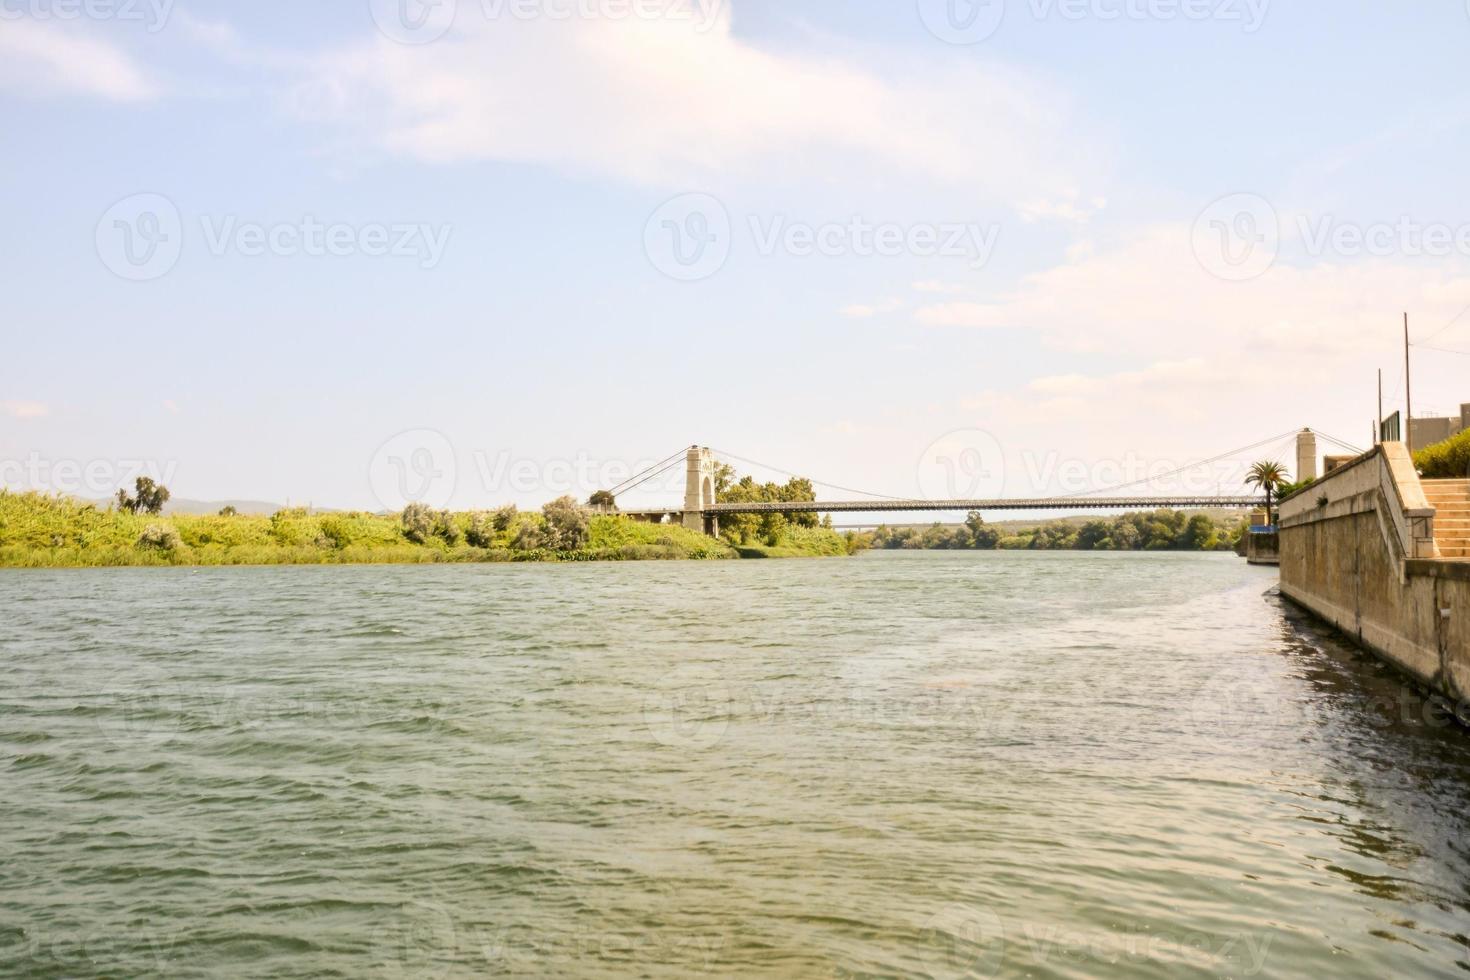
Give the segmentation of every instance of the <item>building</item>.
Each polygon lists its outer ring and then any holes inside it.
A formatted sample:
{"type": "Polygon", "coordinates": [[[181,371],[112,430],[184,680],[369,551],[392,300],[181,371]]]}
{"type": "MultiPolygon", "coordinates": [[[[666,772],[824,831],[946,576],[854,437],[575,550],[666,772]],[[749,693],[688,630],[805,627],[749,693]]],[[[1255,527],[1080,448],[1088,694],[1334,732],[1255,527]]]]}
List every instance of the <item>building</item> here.
{"type": "Polygon", "coordinates": [[[1415,418],[1410,419],[1409,435],[1410,446],[1416,450],[1450,438],[1470,428],[1470,403],[1460,405],[1460,416],[1437,418],[1433,417],[1415,418]]]}

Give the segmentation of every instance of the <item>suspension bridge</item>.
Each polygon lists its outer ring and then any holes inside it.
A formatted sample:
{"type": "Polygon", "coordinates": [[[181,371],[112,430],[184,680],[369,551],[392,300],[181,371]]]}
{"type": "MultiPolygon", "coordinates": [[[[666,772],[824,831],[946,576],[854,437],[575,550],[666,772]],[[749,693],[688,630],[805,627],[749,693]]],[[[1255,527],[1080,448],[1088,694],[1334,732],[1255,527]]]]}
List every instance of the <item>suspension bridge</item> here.
{"type": "Polygon", "coordinates": [[[796,501],[718,501],[719,460],[733,460],[793,477],[792,472],[696,444],[669,455],[607,491],[614,498],[648,484],[683,465],[685,474],[685,492],[682,504],[665,507],[605,508],[636,520],[674,523],[715,535],[721,515],[813,513],[959,512],[1124,510],[1181,509],[1250,509],[1264,505],[1264,495],[1253,493],[1187,493],[1145,494],[1137,492],[1138,487],[1179,476],[1264,447],[1296,440],[1297,479],[1316,476],[1316,437],[1354,456],[1363,450],[1325,434],[1306,429],[1279,435],[1140,480],[1076,493],[1048,496],[969,498],[907,498],[869,492],[811,479],[811,484],[855,495],[860,499],[819,499],[796,501]]]}

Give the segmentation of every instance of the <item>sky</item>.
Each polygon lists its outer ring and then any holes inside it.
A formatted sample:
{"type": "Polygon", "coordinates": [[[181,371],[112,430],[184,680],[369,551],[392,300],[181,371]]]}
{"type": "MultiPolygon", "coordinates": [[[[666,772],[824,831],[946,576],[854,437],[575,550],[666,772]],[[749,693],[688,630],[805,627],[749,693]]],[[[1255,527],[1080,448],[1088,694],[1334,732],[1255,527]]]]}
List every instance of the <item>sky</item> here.
{"type": "MultiPolygon", "coordinates": [[[[418,499],[463,509],[587,495],[695,443],[765,480],[793,471],[823,481],[818,497],[1038,495],[1131,486],[1129,492],[1238,492],[1242,465],[1270,453],[1294,465],[1289,433],[1307,426],[1360,448],[1370,441],[1381,368],[1387,412],[1404,406],[1403,314],[1410,316],[1415,414],[1454,414],[1470,397],[1469,9],[1463,0],[1386,4],[1355,0],[327,0],[306,4],[157,0],[0,0],[1,239],[0,484],[104,497],[142,472],[163,478],[176,496],[380,510],[418,499]],[[1222,453],[1228,458],[1174,477],[1160,474],[1222,453]]],[[[683,494],[678,468],[620,499],[626,506],[676,504],[683,494]]]]}

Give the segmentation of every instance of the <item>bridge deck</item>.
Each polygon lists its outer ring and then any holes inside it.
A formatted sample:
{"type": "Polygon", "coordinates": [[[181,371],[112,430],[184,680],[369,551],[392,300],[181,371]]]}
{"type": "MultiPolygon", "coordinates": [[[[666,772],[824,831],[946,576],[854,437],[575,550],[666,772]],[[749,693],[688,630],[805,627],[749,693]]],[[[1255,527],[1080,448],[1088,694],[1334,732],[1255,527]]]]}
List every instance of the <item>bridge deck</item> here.
{"type": "MultiPolygon", "coordinates": [[[[1089,510],[1149,510],[1159,508],[1188,509],[1245,509],[1263,505],[1264,499],[1251,496],[1180,496],[1176,497],[1074,497],[928,500],[915,499],[901,500],[717,503],[702,512],[707,515],[809,512],[814,513],[920,511],[1089,510]]],[[[650,517],[681,513],[683,508],[620,511],[625,515],[650,517]]]]}

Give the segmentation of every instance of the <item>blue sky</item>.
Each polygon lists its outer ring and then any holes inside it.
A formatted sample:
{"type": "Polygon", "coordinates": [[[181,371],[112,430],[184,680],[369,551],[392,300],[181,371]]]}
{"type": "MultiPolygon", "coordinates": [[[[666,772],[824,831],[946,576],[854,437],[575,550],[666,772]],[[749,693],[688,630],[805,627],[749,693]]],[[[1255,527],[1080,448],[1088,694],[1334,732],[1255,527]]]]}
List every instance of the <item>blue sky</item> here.
{"type": "MultiPolygon", "coordinates": [[[[996,0],[973,11],[934,0],[786,4],[753,0],[470,0],[420,10],[417,0],[336,0],[312,4],[0,0],[0,51],[6,350],[0,373],[0,483],[69,489],[64,463],[93,470],[87,489],[148,464],[181,496],[384,507],[386,473],[432,458],[432,500],[467,507],[585,492],[694,441],[843,485],[897,495],[935,493],[975,452],[1004,493],[1071,491],[1312,426],[1362,445],[1374,411],[1374,370],[1385,367],[1390,408],[1402,403],[1400,314],[1433,346],[1470,352],[1470,196],[1466,192],[1469,12],[1460,0],[1403,5],[1303,0],[996,0]],[[302,244],[312,225],[340,236],[332,255],[302,244]],[[715,235],[698,264],[672,235],[715,235]],[[433,39],[404,25],[421,12],[433,39]]],[[[1470,357],[1425,349],[1415,352],[1415,406],[1450,411],[1470,398],[1470,357]]],[[[677,497],[669,484],[634,502],[677,497]]]]}

